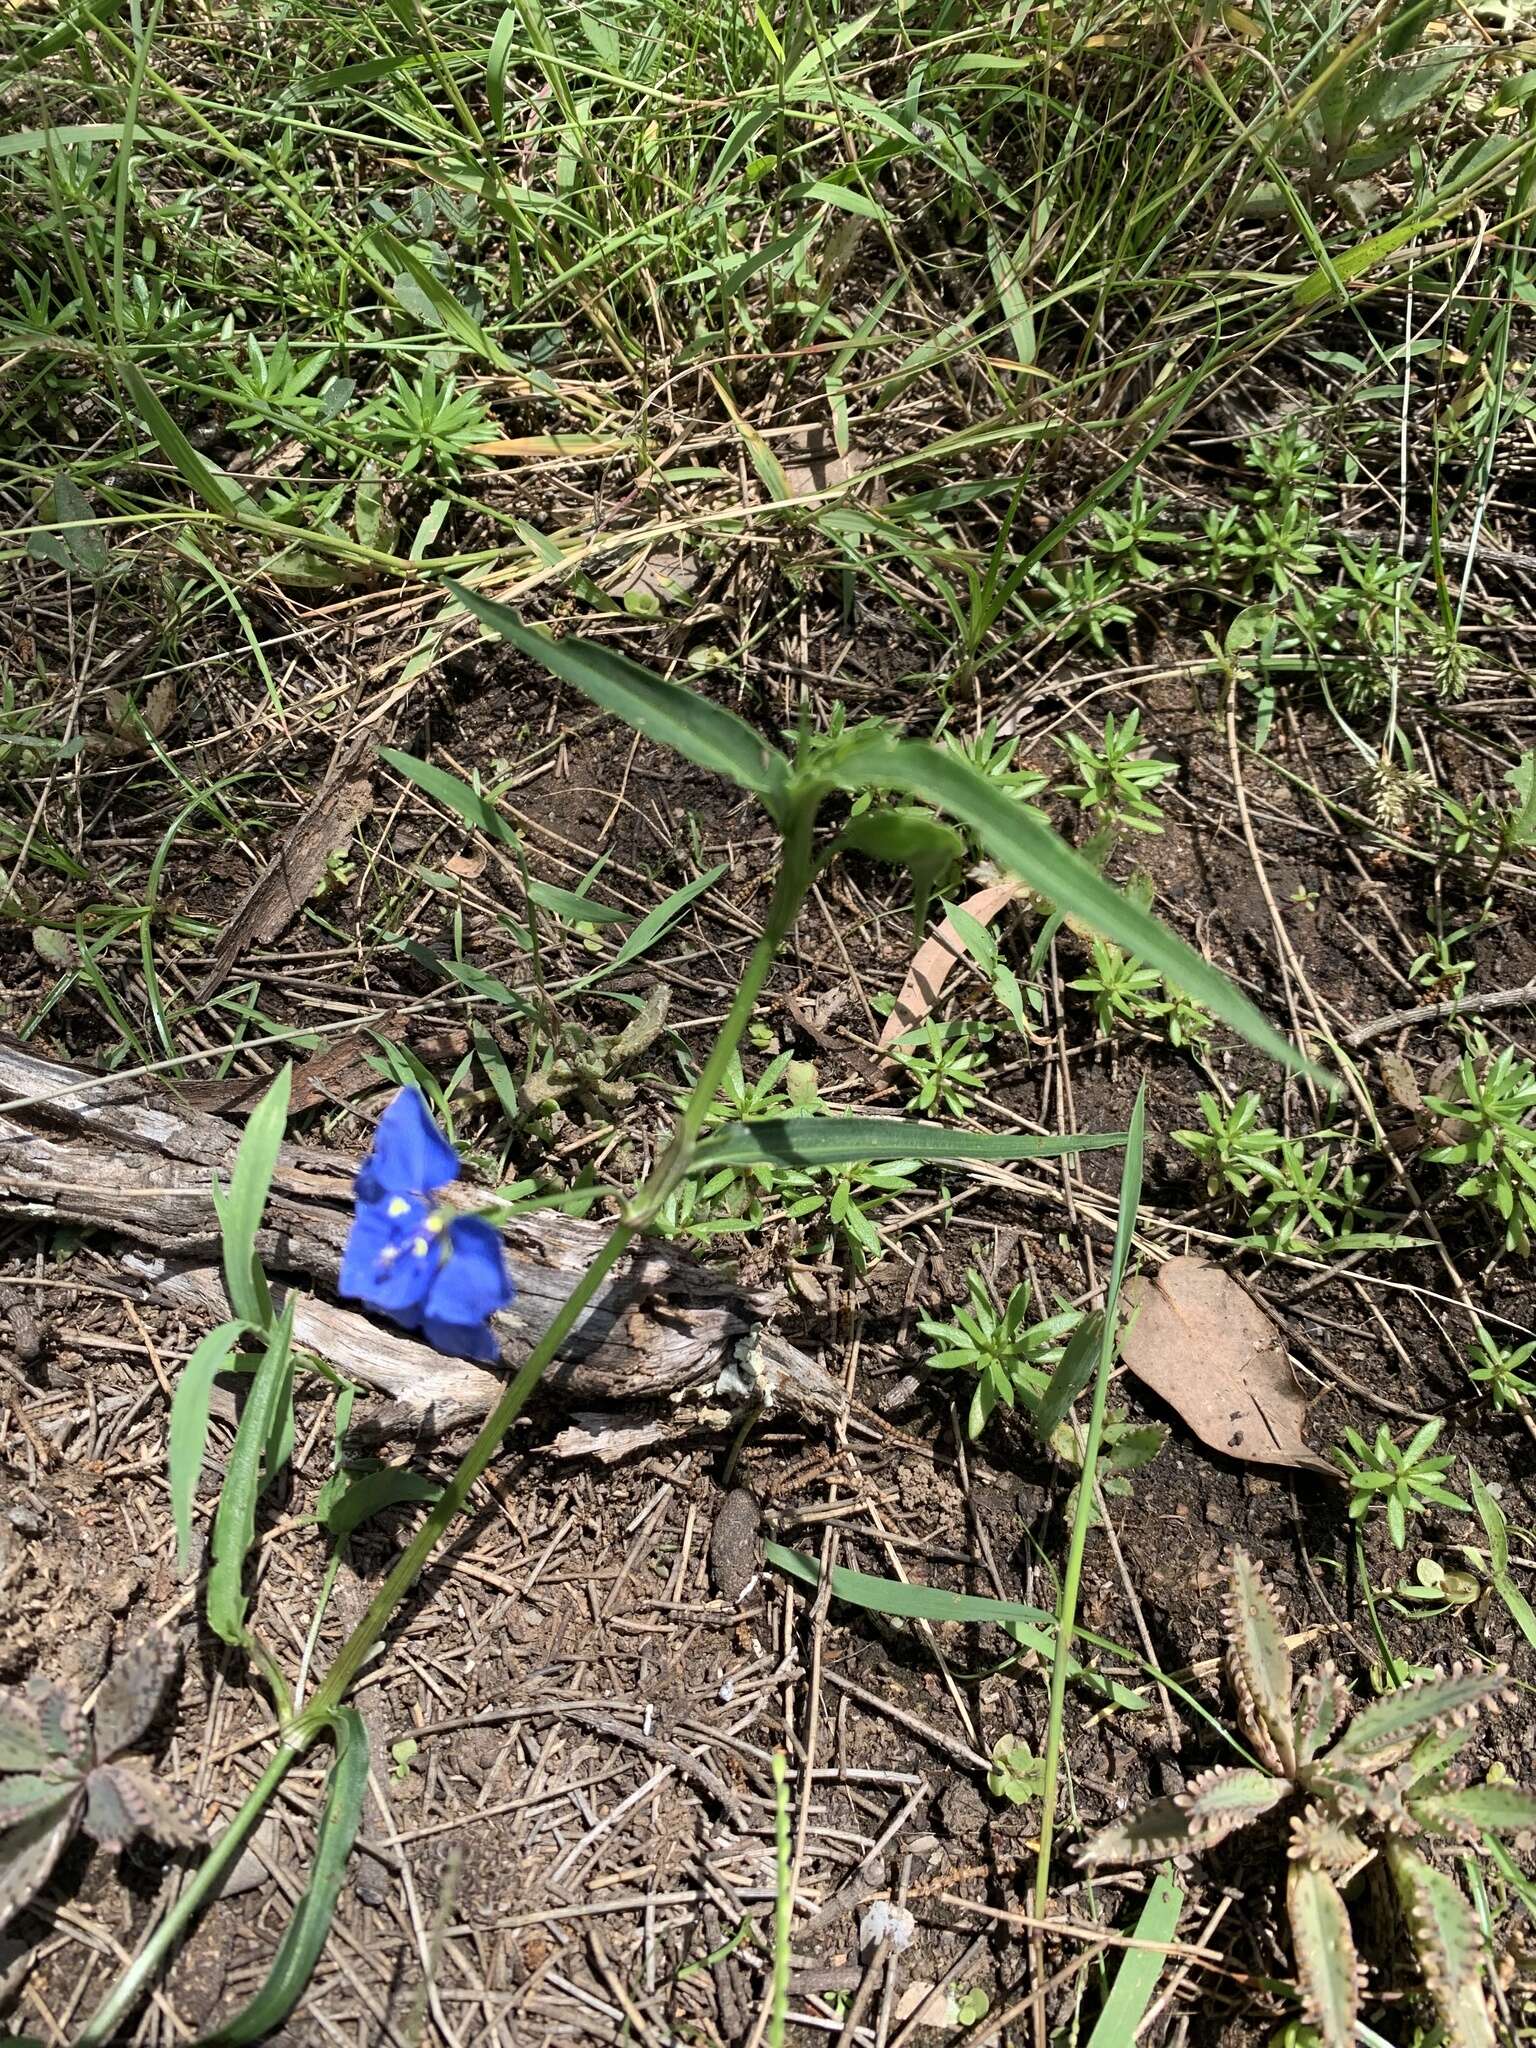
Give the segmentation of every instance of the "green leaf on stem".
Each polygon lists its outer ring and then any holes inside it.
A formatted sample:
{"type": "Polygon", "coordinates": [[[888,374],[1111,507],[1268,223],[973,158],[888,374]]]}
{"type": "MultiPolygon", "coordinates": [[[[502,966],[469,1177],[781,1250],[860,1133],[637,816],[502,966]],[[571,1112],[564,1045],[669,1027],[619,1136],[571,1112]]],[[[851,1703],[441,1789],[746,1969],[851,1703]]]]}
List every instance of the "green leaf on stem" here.
{"type": "Polygon", "coordinates": [[[827,1168],[895,1160],[961,1163],[968,1161],[1002,1162],[1057,1157],[1092,1150],[1117,1149],[1125,1143],[1125,1132],[1054,1135],[975,1133],[930,1123],[874,1116],[805,1116],[728,1123],[701,1141],[691,1158],[689,1172],[702,1173],[723,1167],[768,1166],[827,1168]]]}
{"type": "Polygon", "coordinates": [[[356,1708],[342,1707],[334,1717],[335,1758],[329,1777],[317,1836],[315,1862],[310,1881],[281,1940],[271,1969],[260,1991],[242,2011],[200,2042],[197,2048],[239,2048],[259,2040],[283,2022],[300,1998],[323,1948],[337,1904],[347,1860],[359,1831],[369,1774],[369,1746],[366,1726],[356,1708]]]}
{"type": "Polygon", "coordinates": [[[1162,1951],[1173,1940],[1186,1894],[1176,1881],[1171,1864],[1165,1863],[1150,1885],[1132,1935],[1137,1946],[1128,1948],[1112,1983],[1088,2043],[1088,2048],[1116,2048],[1137,2038],[1143,2017],[1169,1958],[1162,1951]]]}
{"type": "MultiPolygon", "coordinates": [[[[1023,1647],[1049,1656],[1055,1642],[1055,1618],[1043,1609],[1019,1603],[885,1579],[840,1567],[830,1568],[832,1596],[860,1608],[893,1617],[942,1622],[989,1622],[1002,1627],[1023,1647]]],[[[789,1576],[813,1587],[821,1585],[822,1571],[814,1559],[771,1541],[763,1544],[764,1561],[789,1576]]],[[[1145,1710],[1149,1697],[1072,1660],[1072,1673],[1126,1710],[1145,1710]]]]}
{"type": "Polygon", "coordinates": [[[992,858],[1065,914],[1093,929],[1165,976],[1170,983],[1279,1062],[1298,1071],[1317,1071],[1228,979],[1140,905],[1113,887],[1039,816],[958,755],[928,744],[877,737],[850,746],[838,762],[839,779],[844,788],[892,788],[934,804],[969,829],[992,858]]]}
{"type": "Polygon", "coordinates": [[[168,1458],[172,1513],[178,1541],[178,1571],[185,1571],[189,1555],[193,1509],[206,1451],[213,1380],[231,1365],[237,1344],[252,1326],[239,1319],[225,1322],[204,1335],[186,1361],[176,1385],[170,1412],[168,1458]]]}
{"type": "Polygon", "coordinates": [[[389,1507],[408,1502],[428,1502],[438,1499],[442,1486],[404,1467],[385,1467],[353,1478],[324,1516],[325,1526],[334,1536],[347,1536],[367,1519],[389,1507]]]}
{"type": "Polygon", "coordinates": [[[509,848],[520,850],[521,842],[515,830],[498,812],[492,801],[459,777],[435,764],[390,747],[380,747],[378,758],[456,815],[466,824],[509,848]]]}
{"type": "Polygon", "coordinates": [[[758,796],[770,813],[782,823],[790,776],[788,760],[733,712],[678,684],[667,681],[609,648],[576,638],[556,640],[526,627],[513,611],[451,580],[448,586],[458,600],[492,632],[646,736],[758,796]]]}
{"type": "Polygon", "coordinates": [[[267,1330],[273,1318],[270,1295],[254,1244],[261,1223],[285,1129],[291,1086],[291,1067],[285,1064],[251,1115],[239,1145],[229,1190],[221,1191],[216,1180],[213,1191],[220,1224],[226,1289],[235,1315],[259,1330],[267,1330]]]}
{"type": "Polygon", "coordinates": [[[212,1540],[212,1564],[207,1585],[207,1613],[210,1626],[226,1643],[247,1645],[246,1600],[242,1582],[245,1562],[255,1535],[256,1511],[263,1481],[263,1459],[273,1435],[274,1424],[291,1385],[294,1362],[291,1343],[296,1297],[290,1293],[253,1378],[237,1431],[217,1509],[212,1540]]]}

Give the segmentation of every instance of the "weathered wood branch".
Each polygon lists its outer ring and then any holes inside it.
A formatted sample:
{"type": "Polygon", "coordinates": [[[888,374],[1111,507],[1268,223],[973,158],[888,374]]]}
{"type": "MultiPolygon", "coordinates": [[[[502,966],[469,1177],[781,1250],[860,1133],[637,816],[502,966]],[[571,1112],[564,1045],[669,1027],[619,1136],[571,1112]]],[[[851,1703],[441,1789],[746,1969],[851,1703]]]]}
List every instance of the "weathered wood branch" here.
{"type": "MultiPolygon", "coordinates": [[[[230,1314],[218,1267],[219,1239],[211,1186],[231,1175],[239,1132],[151,1083],[98,1076],[46,1060],[0,1038],[0,1214],[90,1225],[127,1237],[121,1270],[149,1296],[197,1321],[213,1322],[230,1314]]],[[[840,1414],[843,1390],[819,1365],[764,1327],[780,1302],[776,1293],[742,1291],[663,1246],[646,1245],[618,1267],[551,1367],[545,1383],[576,1404],[661,1404],[668,1413],[704,1420],[762,1399],[813,1419],[840,1414]]],[[[371,1411],[366,1427],[373,1435],[441,1432],[487,1414],[503,1385],[496,1372],[453,1360],[325,1297],[334,1290],[349,1222],[355,1157],[291,1143],[280,1152],[258,1248],[268,1274],[302,1284],[295,1334],[350,1377],[390,1397],[390,1408],[371,1411]]],[[[606,1237],[603,1226],[551,1213],[517,1218],[503,1232],[517,1299],[494,1323],[504,1369],[514,1370],[559,1310],[606,1237]]]]}

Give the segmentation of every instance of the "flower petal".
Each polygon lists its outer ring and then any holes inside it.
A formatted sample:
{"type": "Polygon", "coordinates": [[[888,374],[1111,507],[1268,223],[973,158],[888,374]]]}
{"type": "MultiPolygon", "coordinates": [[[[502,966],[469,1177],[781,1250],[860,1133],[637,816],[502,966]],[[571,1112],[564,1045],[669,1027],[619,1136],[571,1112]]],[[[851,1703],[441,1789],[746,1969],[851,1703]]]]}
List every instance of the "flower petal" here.
{"type": "Polygon", "coordinates": [[[428,1343],[439,1353],[489,1364],[497,1363],[500,1356],[499,1344],[488,1323],[468,1325],[449,1322],[428,1314],[422,1317],[420,1328],[428,1343]]]}
{"type": "Polygon", "coordinates": [[[337,1292],[400,1320],[423,1304],[442,1263],[444,1246],[441,1233],[431,1230],[429,1205],[419,1197],[398,1194],[358,1201],[341,1264],[337,1292]]]}
{"type": "Polygon", "coordinates": [[[358,1173],[356,1187],[361,1200],[372,1202],[384,1195],[420,1195],[444,1186],[458,1176],[459,1157],[437,1129],[424,1098],[416,1088],[406,1088],[399,1093],[382,1114],[375,1129],[373,1144],[358,1173]]]}
{"type": "Polygon", "coordinates": [[[424,1305],[422,1327],[428,1341],[445,1354],[494,1362],[500,1349],[487,1323],[490,1316],[513,1300],[515,1290],[507,1271],[500,1234],[487,1222],[476,1215],[455,1217],[449,1227],[447,1255],[435,1274],[424,1305]]]}

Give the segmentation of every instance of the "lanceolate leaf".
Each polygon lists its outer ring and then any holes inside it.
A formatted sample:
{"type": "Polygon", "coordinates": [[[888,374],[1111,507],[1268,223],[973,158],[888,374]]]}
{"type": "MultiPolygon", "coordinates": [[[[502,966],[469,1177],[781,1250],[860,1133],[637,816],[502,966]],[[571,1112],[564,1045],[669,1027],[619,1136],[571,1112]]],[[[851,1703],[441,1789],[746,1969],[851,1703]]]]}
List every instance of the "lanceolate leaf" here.
{"type": "Polygon", "coordinates": [[[172,1512],[178,1540],[178,1569],[185,1570],[188,1561],[194,1504],[205,1458],[213,1380],[231,1364],[236,1345],[251,1326],[242,1320],[230,1320],[205,1334],[186,1361],[176,1385],[170,1414],[168,1462],[172,1512]]]}
{"type": "Polygon", "coordinates": [[[285,1932],[267,1980],[254,1999],[236,2017],[204,2039],[198,2048],[236,2048],[257,2041],[283,2022],[301,1995],[324,1945],[339,1896],[345,1866],[360,1825],[369,1772],[368,1732],[356,1709],[341,1708],[334,1723],[336,1750],[317,1838],[314,1871],[285,1932]]]}
{"type": "MultiPolygon", "coordinates": [[[[1020,1603],[889,1580],[835,1566],[830,1573],[833,1596],[855,1606],[886,1615],[940,1622],[991,1622],[1004,1627],[1020,1644],[1047,1656],[1053,1652],[1056,1617],[1044,1610],[1020,1603]]],[[[822,1573],[815,1560],[777,1543],[766,1542],[763,1547],[764,1562],[813,1587],[821,1585],[822,1573]]],[[[1144,1710],[1149,1703],[1147,1696],[1074,1662],[1071,1674],[1108,1696],[1123,1709],[1144,1710]]],[[[1079,1629],[1078,1637],[1120,1654],[1115,1647],[1079,1629]]]]}
{"type": "Polygon", "coordinates": [[[1353,2048],[1359,1999],[1359,1968],[1347,1911],[1338,1888],[1325,1872],[1299,1860],[1289,1864],[1287,1902],[1305,2019],[1317,2029],[1325,2048],[1353,2048]]]}
{"type": "Polygon", "coordinates": [[[1515,1832],[1526,1830],[1536,1831],[1536,1792],[1516,1783],[1484,1783],[1410,1800],[1410,1806],[1415,1818],[1449,1833],[1463,1834],[1468,1831],[1515,1832]]]}
{"type": "Polygon", "coordinates": [[[1126,1949],[1089,2041],[1088,2048],[1119,2048],[1136,2040],[1147,2007],[1165,1966],[1166,1957],[1158,1951],[1173,1939],[1186,1895],[1167,1866],[1151,1880],[1132,1938],[1140,1946],[1126,1949]]]}
{"type": "Polygon", "coordinates": [[[1197,1776],[1177,1799],[1191,1821],[1191,1832],[1205,1847],[1261,1817],[1291,1794],[1290,1782],[1253,1767],[1213,1769],[1197,1776]]]}
{"type": "Polygon", "coordinates": [[[1447,2048],[1494,2048],[1495,2038],[1481,1986],[1483,1943],[1472,1906],[1454,1879],[1399,1844],[1390,1844],[1386,1853],[1412,1930],[1415,1951],[1429,1991],[1444,2026],[1447,2048]]]}
{"type": "Polygon", "coordinates": [[[1274,1602],[1255,1562],[1239,1549],[1231,1559],[1226,1614],[1229,1636],[1228,1658],[1234,1691],[1257,1744],[1271,1747],[1287,1777],[1295,1772],[1296,1756],[1291,1707],[1293,1677],[1291,1659],[1274,1602]]]}
{"type": "Polygon", "coordinates": [[[772,815],[781,819],[789,778],[789,762],[736,715],[685,687],[660,678],[623,655],[595,643],[573,638],[556,640],[525,627],[514,612],[462,585],[450,582],[449,587],[468,611],[504,640],[652,740],[670,747],[697,765],[718,773],[759,797],[772,815]]]}
{"type": "Polygon", "coordinates": [[[55,1803],[40,1809],[0,1835],[0,1928],[43,1887],[72,1833],[84,1790],[77,1781],[62,1788],[55,1803]]]}
{"type": "Polygon", "coordinates": [[[153,1721],[179,1660],[179,1647],[175,1638],[156,1628],[139,1640],[114,1663],[97,1696],[93,1717],[96,1758],[104,1763],[141,1739],[153,1721]]]}
{"type": "Polygon", "coordinates": [[[1002,1162],[1062,1156],[1084,1150],[1117,1149],[1124,1144],[1124,1132],[1056,1136],[977,1133],[897,1118],[809,1115],[728,1124],[701,1142],[691,1158],[690,1171],[700,1173],[726,1166],[778,1165],[803,1168],[827,1168],[902,1159],[956,1164],[970,1160],[1002,1162]]]}
{"type": "Polygon", "coordinates": [[[1058,908],[1144,960],[1194,1000],[1284,1065],[1308,1071],[1306,1060],[1225,977],[1148,912],[1110,885],[1036,814],[1010,796],[971,763],[941,748],[913,742],[873,739],[848,750],[845,786],[894,788],[938,806],[976,835],[990,856],[1058,908]]]}
{"type": "Polygon", "coordinates": [[[228,1192],[216,1197],[219,1209],[226,1286],[235,1315],[264,1331],[271,1322],[271,1302],[255,1245],[285,1129],[291,1083],[291,1066],[284,1065],[249,1118],[239,1146],[228,1192]]]}
{"type": "Polygon", "coordinates": [[[213,1564],[208,1578],[207,1609],[210,1626],[225,1641],[237,1645],[247,1640],[245,1596],[242,1583],[245,1560],[255,1534],[256,1509],[262,1481],[262,1461],[274,1420],[293,1371],[291,1337],[296,1298],[291,1292],[252,1381],[238,1428],[217,1510],[212,1541],[213,1564]]]}
{"type": "Polygon", "coordinates": [[[403,1467],[387,1467],[354,1478],[324,1516],[326,1526],[333,1535],[348,1535],[363,1522],[388,1507],[410,1502],[433,1501],[441,1494],[441,1486],[420,1474],[403,1467]]]}
{"type": "Polygon", "coordinates": [[[1076,1861],[1085,1868],[1105,1864],[1130,1867],[1192,1850],[1197,1844],[1192,1819],[1177,1798],[1162,1798],[1124,1819],[1110,1825],[1076,1851],[1076,1861]]]}
{"type": "Polygon", "coordinates": [[[1103,1333],[1103,1314],[1095,1310],[1085,1316],[1074,1332],[1033,1414],[1033,1425],[1042,1442],[1048,1444],[1077,1397],[1092,1379],[1100,1355],[1103,1333]]]}
{"type": "Polygon", "coordinates": [[[1425,1735],[1465,1724],[1484,1706],[1497,1701],[1505,1689],[1505,1672],[1499,1668],[1488,1670],[1455,1671],[1449,1676],[1436,1676],[1395,1690],[1360,1711],[1325,1760],[1330,1763],[1379,1764],[1392,1762],[1425,1735]]]}
{"type": "Polygon", "coordinates": [[[379,748],[378,758],[458,816],[463,822],[509,848],[518,849],[521,843],[515,830],[499,813],[492,802],[460,778],[434,764],[393,748],[379,748]]]}

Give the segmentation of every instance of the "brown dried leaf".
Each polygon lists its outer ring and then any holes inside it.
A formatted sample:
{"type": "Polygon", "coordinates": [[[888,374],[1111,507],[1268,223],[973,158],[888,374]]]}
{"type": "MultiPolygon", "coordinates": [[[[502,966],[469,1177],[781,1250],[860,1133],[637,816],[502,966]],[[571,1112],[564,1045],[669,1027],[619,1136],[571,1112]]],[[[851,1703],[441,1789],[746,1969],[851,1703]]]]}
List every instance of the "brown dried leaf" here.
{"type": "Polygon", "coordinates": [[[840,453],[832,436],[821,427],[798,427],[774,439],[772,446],[792,497],[802,497],[832,490],[846,484],[870,466],[875,457],[867,450],[853,445],[846,453],[840,453]]]}
{"type": "MultiPolygon", "coordinates": [[[[928,1016],[957,960],[966,956],[967,948],[948,918],[917,951],[894,1006],[880,1034],[878,1045],[882,1052],[928,1016]]],[[[959,906],[984,926],[1021,893],[1022,885],[1012,880],[983,887],[959,906]]]]}
{"type": "Polygon", "coordinates": [[[1302,1433],[1306,1405],[1293,1379],[1282,1339],[1267,1315],[1237,1282],[1203,1257],[1179,1257],[1166,1262],[1154,1279],[1134,1278],[1125,1289],[1126,1300],[1139,1311],[1121,1342],[1124,1365],[1174,1410],[1204,1443],[1224,1455],[1247,1462],[1304,1469],[1339,1479],[1336,1469],[1305,1445],[1302,1433]]]}
{"type": "Polygon", "coordinates": [[[266,943],[277,937],[299,913],[324,876],[331,857],[344,847],[372,804],[372,785],[366,766],[358,766],[366,748],[355,745],[289,832],[277,853],[269,860],[233,913],[218,944],[210,968],[196,992],[195,1001],[205,1003],[249,945],[266,943]]]}

